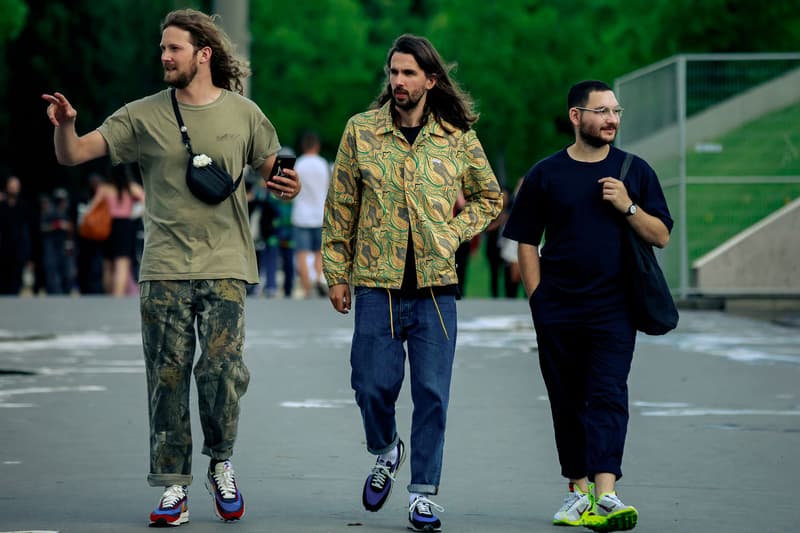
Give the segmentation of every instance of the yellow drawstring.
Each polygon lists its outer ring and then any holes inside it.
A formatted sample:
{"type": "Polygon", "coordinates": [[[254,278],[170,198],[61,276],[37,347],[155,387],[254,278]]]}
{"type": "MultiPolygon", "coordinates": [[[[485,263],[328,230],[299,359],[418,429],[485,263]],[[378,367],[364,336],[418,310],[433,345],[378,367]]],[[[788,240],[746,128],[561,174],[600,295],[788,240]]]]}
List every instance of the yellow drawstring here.
{"type": "Polygon", "coordinates": [[[449,336],[442,316],[437,302],[432,287],[429,287],[430,292],[432,299],[437,311],[445,336],[449,341],[449,336]]]}
{"type": "Polygon", "coordinates": [[[393,318],[392,303],[391,290],[387,288],[387,292],[389,301],[390,326],[391,334],[391,338],[394,338],[393,318]]]}
{"type": "MultiPolygon", "coordinates": [[[[449,336],[437,301],[432,287],[429,287],[430,292],[432,300],[436,308],[438,316],[446,338],[449,340],[449,336]]],[[[391,338],[395,338],[394,337],[393,314],[391,290],[387,288],[387,292],[389,304],[390,326],[391,334],[391,338]]]]}

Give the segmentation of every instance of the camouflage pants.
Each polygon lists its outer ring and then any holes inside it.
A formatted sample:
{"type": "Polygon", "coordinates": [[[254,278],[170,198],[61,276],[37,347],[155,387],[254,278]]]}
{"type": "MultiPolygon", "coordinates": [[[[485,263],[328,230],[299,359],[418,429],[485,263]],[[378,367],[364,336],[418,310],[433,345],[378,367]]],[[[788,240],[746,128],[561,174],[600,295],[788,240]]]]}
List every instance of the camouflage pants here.
{"type": "Polygon", "coordinates": [[[237,433],[241,396],[246,392],[250,377],[243,360],[245,283],[239,280],[224,279],[220,280],[149,281],[140,284],[140,307],[148,393],[150,433],[150,471],[147,482],[152,486],[187,485],[191,483],[192,442],[189,399],[191,375],[197,341],[200,346],[200,356],[194,368],[198,397],[200,423],[204,434],[203,454],[220,460],[231,457],[237,433]]]}

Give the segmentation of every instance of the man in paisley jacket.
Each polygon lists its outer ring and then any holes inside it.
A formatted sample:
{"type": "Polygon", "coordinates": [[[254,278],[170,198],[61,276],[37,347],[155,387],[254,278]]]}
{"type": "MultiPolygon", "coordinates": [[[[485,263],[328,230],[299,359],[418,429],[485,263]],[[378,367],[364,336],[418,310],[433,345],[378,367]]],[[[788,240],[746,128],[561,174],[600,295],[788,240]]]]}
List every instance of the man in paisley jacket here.
{"type": "Polygon", "coordinates": [[[396,429],[395,405],[403,382],[407,346],[413,404],[410,444],[409,522],[415,531],[440,531],[441,522],[434,512],[443,509],[428,498],[439,491],[447,410],[456,339],[456,299],[459,293],[454,253],[460,244],[481,233],[502,209],[502,192],[472,125],[477,119],[470,99],[448,75],[449,68],[429,41],[423,37],[405,34],[396,39],[386,58],[387,83],[370,110],[353,116],[347,123],[337,155],[325,206],[323,230],[323,268],[333,308],[344,314],[351,308],[351,285],[356,300],[354,333],[351,348],[351,383],[362,415],[368,451],[378,457],[363,487],[362,502],[367,511],[379,511],[388,497],[407,450],[396,429]],[[467,203],[455,217],[453,208],[461,190],[467,203]]]}

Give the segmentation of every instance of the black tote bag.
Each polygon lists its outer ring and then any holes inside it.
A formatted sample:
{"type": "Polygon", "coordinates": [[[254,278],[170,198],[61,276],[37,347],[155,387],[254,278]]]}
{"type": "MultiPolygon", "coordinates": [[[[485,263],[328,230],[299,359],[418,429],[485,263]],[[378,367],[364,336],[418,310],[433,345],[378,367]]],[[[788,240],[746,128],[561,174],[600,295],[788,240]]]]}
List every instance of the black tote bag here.
{"type": "MultiPolygon", "coordinates": [[[[628,296],[636,329],[648,335],[663,335],[676,328],[679,320],[679,314],[665,278],[656,258],[652,245],[645,243],[626,220],[623,232],[623,246],[626,258],[628,289],[628,296]]],[[[619,179],[624,182],[633,157],[631,153],[626,153],[619,179]]]]}

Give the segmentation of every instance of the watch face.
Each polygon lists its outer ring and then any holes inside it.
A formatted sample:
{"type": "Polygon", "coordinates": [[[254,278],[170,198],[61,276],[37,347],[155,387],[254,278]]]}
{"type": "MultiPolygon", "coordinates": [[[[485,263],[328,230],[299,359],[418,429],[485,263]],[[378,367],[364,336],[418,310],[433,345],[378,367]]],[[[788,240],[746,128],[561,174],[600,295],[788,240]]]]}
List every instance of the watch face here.
{"type": "Polygon", "coordinates": [[[628,216],[634,215],[637,211],[637,206],[634,204],[633,204],[628,208],[627,213],[628,216]]]}

